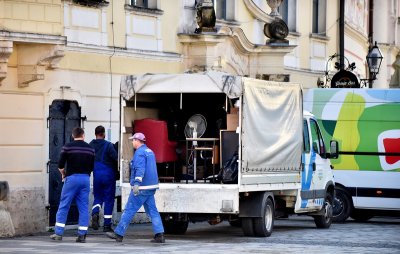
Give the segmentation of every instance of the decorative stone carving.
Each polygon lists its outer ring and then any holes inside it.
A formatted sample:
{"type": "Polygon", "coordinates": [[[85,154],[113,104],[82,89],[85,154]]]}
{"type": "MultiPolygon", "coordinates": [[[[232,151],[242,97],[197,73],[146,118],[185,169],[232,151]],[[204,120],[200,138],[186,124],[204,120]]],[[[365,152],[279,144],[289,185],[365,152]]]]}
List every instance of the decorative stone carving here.
{"type": "Polygon", "coordinates": [[[218,70],[245,76],[254,77],[258,74],[268,74],[270,79],[283,79],[279,76],[271,76],[275,74],[281,74],[285,72],[284,63],[284,56],[293,50],[295,46],[286,44],[266,45],[256,45],[250,42],[245,35],[242,29],[238,28],[226,28],[215,34],[179,34],[178,37],[183,49],[183,57],[184,69],[189,72],[203,71],[208,70],[218,70]]]}
{"type": "Polygon", "coordinates": [[[18,65],[18,86],[19,88],[28,87],[31,82],[39,80],[44,80],[44,78],[45,66],[41,65],[18,65]]]}
{"type": "Polygon", "coordinates": [[[11,41],[1,40],[0,43],[0,84],[1,86],[1,82],[6,78],[8,69],[8,60],[13,51],[13,42],[11,41]]]}
{"type": "Polygon", "coordinates": [[[283,44],[289,44],[288,40],[284,39],[289,35],[289,30],[287,24],[281,19],[279,14],[277,10],[280,5],[282,2],[282,0],[266,0],[268,5],[271,9],[271,13],[269,15],[275,19],[270,23],[266,23],[264,26],[264,34],[269,38],[271,38],[265,43],[270,44],[276,43],[283,44]]]}
{"type": "Polygon", "coordinates": [[[266,1],[268,5],[271,9],[271,13],[269,15],[273,17],[278,17],[280,16],[277,10],[280,5],[281,5],[282,1],[283,0],[266,0],[266,1]]]}
{"type": "Polygon", "coordinates": [[[210,32],[216,32],[215,26],[216,18],[213,1],[211,0],[199,0],[199,1],[196,5],[196,14],[197,12],[196,20],[199,27],[195,29],[195,33],[210,32]]]}
{"type": "Polygon", "coordinates": [[[18,48],[18,87],[22,88],[29,86],[30,83],[39,80],[43,80],[45,77],[45,70],[58,68],[58,64],[59,62],[65,54],[64,51],[64,45],[46,45],[37,44],[33,45],[20,45],[18,48]]]}
{"type": "Polygon", "coordinates": [[[43,65],[47,66],[47,69],[55,69],[59,67],[58,65],[60,61],[65,55],[64,46],[57,45],[51,50],[50,50],[49,54],[41,59],[38,64],[39,65],[43,65]]]}
{"type": "Polygon", "coordinates": [[[264,34],[269,38],[271,38],[267,41],[267,45],[269,43],[282,43],[287,44],[289,43],[287,39],[284,39],[288,36],[289,32],[288,26],[286,24],[283,20],[279,18],[275,18],[275,20],[274,21],[270,23],[266,23],[264,26],[264,34]]]}

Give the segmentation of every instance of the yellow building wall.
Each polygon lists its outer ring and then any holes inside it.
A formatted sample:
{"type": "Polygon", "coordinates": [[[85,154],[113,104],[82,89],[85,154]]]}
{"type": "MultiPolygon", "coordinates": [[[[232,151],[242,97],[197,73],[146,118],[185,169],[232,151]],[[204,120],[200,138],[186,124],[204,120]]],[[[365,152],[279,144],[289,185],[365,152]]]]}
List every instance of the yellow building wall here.
{"type": "Polygon", "coordinates": [[[177,39],[178,27],[179,25],[177,17],[181,17],[182,15],[183,8],[181,8],[182,2],[181,0],[170,0],[166,1],[160,1],[160,9],[164,11],[164,13],[161,17],[162,20],[161,25],[162,26],[161,37],[163,40],[163,51],[168,52],[176,52],[180,51],[180,44],[177,39]]]}
{"type": "Polygon", "coordinates": [[[108,45],[124,48],[126,47],[126,30],[125,5],[126,0],[115,0],[109,1],[110,3],[107,9],[107,20],[109,20],[112,22],[108,22],[107,29],[110,33],[108,33],[108,45]],[[114,31],[114,36],[112,33],[114,31]],[[113,25],[110,23],[113,22],[113,25]]]}
{"type": "Polygon", "coordinates": [[[0,2],[0,6],[3,11],[0,11],[0,17],[2,29],[11,31],[35,33],[58,35],[62,35],[62,9],[61,0],[4,0],[0,2]]]}
{"type": "Polygon", "coordinates": [[[124,75],[133,74],[156,73],[179,73],[183,71],[182,61],[167,61],[152,59],[146,59],[138,57],[118,56],[104,55],[91,53],[73,52],[72,51],[66,53],[65,57],[60,62],[60,69],[84,72],[105,73],[110,74],[110,58],[111,56],[112,72],[114,74],[120,74],[124,75]]]}

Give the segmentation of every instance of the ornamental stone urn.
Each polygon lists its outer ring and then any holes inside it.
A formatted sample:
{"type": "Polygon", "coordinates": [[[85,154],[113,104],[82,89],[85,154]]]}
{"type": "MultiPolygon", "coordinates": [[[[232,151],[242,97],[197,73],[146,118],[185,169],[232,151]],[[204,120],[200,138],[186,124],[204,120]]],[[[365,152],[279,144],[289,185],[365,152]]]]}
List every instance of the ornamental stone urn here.
{"type": "Polygon", "coordinates": [[[281,5],[282,1],[283,0],[266,0],[266,1],[268,5],[271,9],[271,13],[269,15],[273,17],[278,17],[279,15],[278,11],[277,10],[280,5],[281,5]]]}
{"type": "Polygon", "coordinates": [[[210,32],[214,32],[216,31],[215,27],[216,17],[214,8],[214,4],[212,0],[200,0],[196,5],[196,11],[197,13],[196,20],[199,27],[195,29],[195,33],[210,32]]]}
{"type": "Polygon", "coordinates": [[[275,19],[270,23],[266,23],[264,26],[264,35],[271,39],[267,40],[267,44],[277,43],[282,44],[287,44],[289,43],[287,39],[285,39],[288,35],[289,34],[289,30],[287,24],[281,19],[279,14],[277,10],[280,5],[281,5],[282,1],[283,0],[266,0],[268,5],[271,9],[271,13],[269,15],[275,19]]]}

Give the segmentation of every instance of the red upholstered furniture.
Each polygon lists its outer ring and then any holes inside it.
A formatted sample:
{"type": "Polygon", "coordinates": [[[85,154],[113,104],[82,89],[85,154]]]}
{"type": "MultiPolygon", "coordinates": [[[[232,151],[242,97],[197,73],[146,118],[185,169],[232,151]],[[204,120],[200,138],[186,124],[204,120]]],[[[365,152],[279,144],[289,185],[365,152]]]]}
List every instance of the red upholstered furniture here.
{"type": "Polygon", "coordinates": [[[157,163],[173,162],[178,160],[176,152],[177,142],[169,141],[168,136],[167,123],[164,121],[156,120],[148,118],[143,119],[134,121],[134,132],[141,132],[145,135],[146,139],[146,144],[155,154],[157,163]]]}

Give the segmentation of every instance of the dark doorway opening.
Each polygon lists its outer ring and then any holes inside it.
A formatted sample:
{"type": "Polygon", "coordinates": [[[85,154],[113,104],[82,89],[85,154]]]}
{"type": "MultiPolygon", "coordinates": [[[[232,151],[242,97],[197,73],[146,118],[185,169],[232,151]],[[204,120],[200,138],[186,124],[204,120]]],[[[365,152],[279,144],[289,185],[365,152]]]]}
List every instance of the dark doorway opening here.
{"type": "MultiPolygon", "coordinates": [[[[60,197],[63,184],[60,173],[58,169],[58,162],[61,150],[64,144],[71,142],[73,140],[71,134],[74,127],[81,127],[81,109],[76,101],[62,100],[54,100],[49,108],[49,116],[48,120],[49,132],[49,160],[48,164],[49,176],[49,225],[54,227],[56,220],[56,215],[60,200],[60,197]]],[[[73,201],[69,212],[66,224],[78,224],[78,220],[79,216],[76,204],[73,201]]]]}

